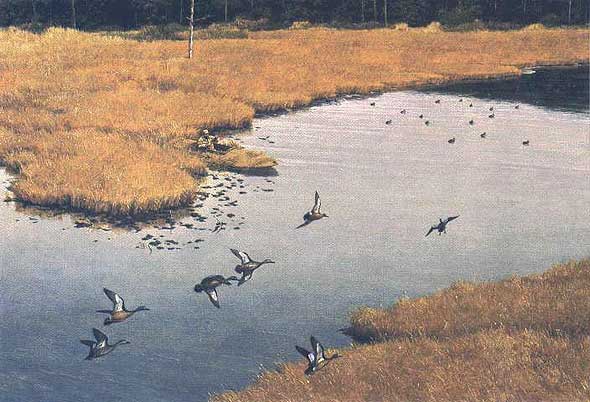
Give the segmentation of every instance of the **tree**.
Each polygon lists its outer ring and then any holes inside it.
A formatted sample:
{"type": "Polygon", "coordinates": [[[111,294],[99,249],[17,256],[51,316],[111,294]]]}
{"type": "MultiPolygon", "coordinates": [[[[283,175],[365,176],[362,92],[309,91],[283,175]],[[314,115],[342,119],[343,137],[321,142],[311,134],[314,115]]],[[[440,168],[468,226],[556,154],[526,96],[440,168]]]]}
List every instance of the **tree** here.
{"type": "Polygon", "coordinates": [[[189,28],[189,35],[188,54],[188,58],[191,59],[193,55],[193,47],[194,25],[194,16],[195,0],[191,0],[190,3],[190,7],[189,28]]]}
{"type": "Polygon", "coordinates": [[[383,9],[384,17],[384,26],[387,27],[388,25],[388,0],[384,0],[384,5],[383,9]]]}

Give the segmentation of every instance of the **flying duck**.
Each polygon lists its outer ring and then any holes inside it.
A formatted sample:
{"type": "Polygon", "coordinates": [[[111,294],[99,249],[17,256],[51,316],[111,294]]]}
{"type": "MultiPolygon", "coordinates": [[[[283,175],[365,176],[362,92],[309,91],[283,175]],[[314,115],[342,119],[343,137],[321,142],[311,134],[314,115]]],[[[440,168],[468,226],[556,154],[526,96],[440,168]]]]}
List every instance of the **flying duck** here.
{"type": "Polygon", "coordinates": [[[522,144],[524,146],[529,146],[530,144],[530,140],[525,140],[527,141],[523,141],[522,144]]]}
{"type": "Polygon", "coordinates": [[[306,213],[303,218],[304,219],[304,223],[298,226],[297,229],[307,225],[316,220],[318,220],[328,216],[320,210],[321,206],[321,202],[320,197],[318,192],[316,190],[315,195],[315,203],[311,211],[306,213]]]}
{"type": "Polygon", "coordinates": [[[453,138],[449,139],[448,142],[448,143],[453,144],[454,144],[456,140],[454,136],[453,138]]]}
{"type": "Polygon", "coordinates": [[[308,366],[305,371],[305,375],[312,375],[317,371],[325,367],[330,361],[335,359],[341,357],[338,353],[333,354],[332,356],[326,357],[323,346],[320,342],[316,340],[312,335],[310,339],[313,351],[311,352],[299,346],[295,346],[296,350],[308,360],[308,366]]]}
{"type": "Polygon", "coordinates": [[[240,286],[244,283],[252,278],[253,272],[261,266],[265,264],[274,264],[275,262],[269,259],[266,259],[262,261],[255,261],[251,259],[247,253],[239,251],[235,249],[229,249],[233,254],[241,260],[241,263],[234,268],[235,272],[243,276],[239,279],[238,286],[240,286]]]}
{"type": "Polygon", "coordinates": [[[123,298],[118,294],[106,288],[103,288],[105,295],[110,299],[113,304],[113,310],[97,310],[97,312],[102,313],[110,314],[110,316],[105,319],[103,324],[106,325],[123,322],[137,312],[142,311],[149,311],[149,308],[144,306],[140,306],[133,310],[127,310],[123,298]]]}
{"type": "Polygon", "coordinates": [[[97,329],[93,327],[93,332],[96,342],[91,340],[81,340],[81,343],[89,347],[90,348],[89,353],[85,360],[90,360],[98,358],[106,355],[112,352],[118,345],[125,344],[130,344],[130,342],[126,340],[120,340],[111,346],[108,342],[108,337],[104,333],[97,329]]]}
{"type": "Polygon", "coordinates": [[[194,291],[198,293],[205,291],[208,296],[210,301],[215,307],[220,308],[218,296],[216,288],[222,285],[231,285],[231,280],[238,281],[238,278],[234,276],[231,276],[227,278],[221,275],[213,275],[205,278],[198,284],[194,286],[194,291]]]}
{"type": "Polygon", "coordinates": [[[443,233],[447,233],[446,231],[446,227],[448,223],[454,220],[460,216],[453,216],[445,219],[446,220],[439,219],[439,223],[435,225],[432,226],[426,235],[427,236],[435,230],[438,230],[439,236],[443,233]]]}

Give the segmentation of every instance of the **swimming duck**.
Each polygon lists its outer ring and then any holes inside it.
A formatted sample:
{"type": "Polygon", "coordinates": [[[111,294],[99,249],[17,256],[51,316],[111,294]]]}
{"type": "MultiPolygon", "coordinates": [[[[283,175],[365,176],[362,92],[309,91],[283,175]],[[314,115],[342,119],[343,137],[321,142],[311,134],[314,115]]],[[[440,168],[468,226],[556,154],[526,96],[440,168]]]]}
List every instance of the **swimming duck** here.
{"type": "Polygon", "coordinates": [[[430,124],[431,123],[427,120],[424,122],[426,126],[429,126],[430,124]]]}
{"type": "Polygon", "coordinates": [[[234,268],[235,272],[243,276],[239,279],[238,286],[240,286],[244,283],[252,278],[253,272],[261,266],[265,264],[274,264],[275,262],[269,259],[266,259],[262,261],[255,261],[251,259],[247,253],[239,251],[235,249],[229,249],[233,254],[241,260],[241,263],[234,268]]]}
{"type": "Polygon", "coordinates": [[[519,105],[517,105],[513,108],[518,109],[519,109],[519,105]]]}
{"type": "Polygon", "coordinates": [[[432,226],[426,235],[427,236],[432,232],[437,229],[440,236],[443,233],[447,233],[446,231],[446,227],[448,223],[454,220],[460,216],[453,216],[445,219],[446,220],[439,219],[439,223],[435,225],[432,226]]]}
{"type": "Polygon", "coordinates": [[[422,114],[420,114],[419,117],[421,119],[423,119],[424,115],[422,114]]]}
{"type": "Polygon", "coordinates": [[[110,299],[113,304],[113,310],[97,310],[97,312],[110,314],[110,316],[105,319],[103,324],[106,325],[123,322],[137,312],[142,311],[149,311],[149,308],[142,306],[137,307],[135,310],[128,310],[126,309],[124,300],[120,296],[120,295],[106,288],[103,288],[105,295],[110,299]]]}
{"type": "Polygon", "coordinates": [[[296,228],[300,228],[307,225],[316,220],[318,220],[329,216],[326,214],[321,212],[320,207],[321,209],[321,202],[320,197],[318,192],[316,190],[315,195],[315,203],[311,211],[306,213],[303,218],[305,222],[296,228]]]}
{"type": "Polygon", "coordinates": [[[529,146],[530,144],[530,140],[525,140],[527,141],[523,141],[522,144],[524,146],[529,146]]]}
{"type": "Polygon", "coordinates": [[[402,114],[406,114],[406,110],[404,109],[399,112],[402,114]]]}
{"type": "Polygon", "coordinates": [[[388,125],[392,124],[392,120],[388,120],[384,123],[387,125],[388,125]]]}
{"type": "Polygon", "coordinates": [[[484,133],[480,134],[481,139],[482,138],[486,138],[486,134],[487,136],[486,132],[482,132],[484,133]]]}
{"type": "Polygon", "coordinates": [[[449,139],[448,142],[448,143],[453,144],[454,144],[456,140],[454,136],[453,138],[449,139]]]}
{"type": "Polygon", "coordinates": [[[441,100],[440,102],[440,99],[439,99],[435,100],[436,105],[437,104],[440,104],[441,100]]]}
{"type": "Polygon", "coordinates": [[[371,102],[370,105],[370,106],[374,106],[377,104],[375,102],[371,102]]]}
{"type": "Polygon", "coordinates": [[[90,347],[89,353],[85,360],[90,360],[98,358],[106,355],[112,352],[118,345],[125,344],[130,344],[130,342],[126,340],[120,340],[111,346],[108,342],[108,337],[104,333],[97,329],[93,327],[93,332],[96,342],[91,340],[81,340],[81,343],[89,347],[90,347]]]}
{"type": "Polygon", "coordinates": [[[332,360],[341,357],[337,352],[331,356],[327,357],[324,352],[324,348],[322,344],[312,335],[310,339],[313,351],[311,352],[299,346],[295,346],[296,350],[302,355],[307,358],[308,362],[308,366],[305,371],[305,375],[311,375],[323,368],[332,360]]]}
{"type": "Polygon", "coordinates": [[[470,103],[469,107],[473,107],[473,105],[474,104],[470,103]]]}
{"type": "Polygon", "coordinates": [[[488,116],[490,118],[495,118],[495,114],[493,113],[488,116]]]}
{"type": "Polygon", "coordinates": [[[219,300],[218,295],[216,288],[222,285],[231,285],[231,280],[238,281],[238,278],[234,276],[231,276],[227,278],[221,275],[213,275],[205,278],[198,284],[194,286],[194,291],[198,293],[205,291],[208,296],[210,301],[215,307],[220,308],[219,300]]]}
{"type": "Polygon", "coordinates": [[[474,120],[470,120],[469,123],[470,125],[474,125],[474,120]]]}
{"type": "Polygon", "coordinates": [[[463,99],[461,98],[460,97],[459,102],[463,102],[463,99]]]}
{"type": "Polygon", "coordinates": [[[493,111],[494,109],[493,105],[492,107],[489,108],[489,111],[493,111]]]}

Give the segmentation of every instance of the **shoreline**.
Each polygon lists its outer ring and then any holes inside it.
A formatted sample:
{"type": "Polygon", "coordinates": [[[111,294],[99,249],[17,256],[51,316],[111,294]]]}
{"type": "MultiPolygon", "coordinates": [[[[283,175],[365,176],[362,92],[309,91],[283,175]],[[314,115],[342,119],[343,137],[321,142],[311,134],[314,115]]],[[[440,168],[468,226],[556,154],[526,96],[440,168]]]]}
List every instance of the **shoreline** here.
{"type": "Polygon", "coordinates": [[[307,30],[262,32],[249,39],[204,41],[194,62],[179,56],[184,48],[181,43],[128,41],[61,29],[51,29],[39,36],[16,30],[0,32],[0,43],[13,50],[4,62],[12,67],[9,74],[0,78],[0,100],[7,106],[0,112],[0,158],[5,166],[20,174],[12,189],[17,198],[30,205],[56,206],[114,217],[150,215],[155,212],[186,207],[198,189],[195,177],[213,170],[230,170],[250,173],[275,165],[276,161],[263,152],[241,148],[225,154],[200,154],[191,151],[207,129],[221,137],[244,132],[256,117],[270,117],[323,104],[349,96],[369,97],[388,92],[434,88],[455,83],[518,78],[522,66],[587,64],[587,30],[573,29],[494,32],[400,32],[388,30],[354,31],[307,30]],[[29,62],[32,56],[46,58],[51,72],[29,62]],[[91,63],[88,54],[99,56],[100,63],[91,63]],[[569,47],[559,46],[567,40],[569,47]]]}
{"type": "Polygon", "coordinates": [[[354,338],[357,342],[350,347],[331,349],[326,354],[338,353],[343,357],[312,376],[304,376],[304,358],[280,363],[277,370],[261,372],[250,385],[239,391],[227,391],[211,396],[210,402],[288,402],[308,400],[303,395],[314,395],[314,401],[371,401],[376,400],[411,401],[486,400],[508,399],[523,400],[521,396],[536,393],[544,398],[534,400],[564,400],[579,401],[586,400],[588,391],[581,382],[544,383],[545,368],[550,366],[564,376],[574,378],[586,378],[590,369],[585,362],[590,351],[590,328],[578,315],[590,307],[584,299],[584,288],[590,285],[590,258],[553,265],[545,272],[522,276],[512,275],[500,280],[479,282],[459,282],[427,295],[411,299],[400,299],[388,308],[361,308],[351,314],[350,322],[357,332],[354,338]],[[486,383],[489,374],[505,371],[505,378],[520,377],[518,384],[502,380],[486,383]]]}

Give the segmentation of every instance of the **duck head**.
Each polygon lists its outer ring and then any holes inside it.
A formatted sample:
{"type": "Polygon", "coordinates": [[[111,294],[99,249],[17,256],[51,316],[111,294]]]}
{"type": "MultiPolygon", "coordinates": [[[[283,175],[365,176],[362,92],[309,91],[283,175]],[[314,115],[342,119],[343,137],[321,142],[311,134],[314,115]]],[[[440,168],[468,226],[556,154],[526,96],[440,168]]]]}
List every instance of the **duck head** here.
{"type": "Polygon", "coordinates": [[[275,262],[270,259],[264,259],[266,260],[262,261],[262,263],[267,264],[274,264],[275,262]]]}

